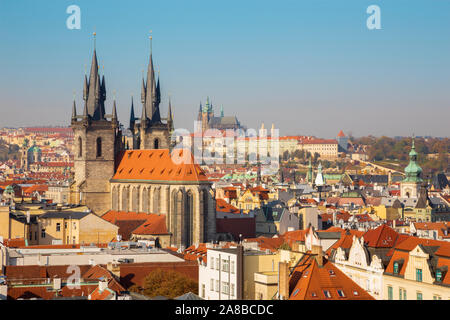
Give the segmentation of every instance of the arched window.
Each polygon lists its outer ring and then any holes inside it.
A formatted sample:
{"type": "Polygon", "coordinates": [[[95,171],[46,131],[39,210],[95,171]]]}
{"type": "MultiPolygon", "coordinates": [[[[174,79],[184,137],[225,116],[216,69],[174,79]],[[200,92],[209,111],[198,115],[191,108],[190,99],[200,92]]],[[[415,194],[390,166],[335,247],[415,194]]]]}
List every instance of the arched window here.
{"type": "Polygon", "coordinates": [[[394,262],[394,271],[393,269],[394,273],[394,274],[398,274],[399,270],[399,266],[398,262],[394,262]]]}
{"type": "Polygon", "coordinates": [[[78,157],[82,157],[82,139],[80,136],[78,139],[78,157]]]}
{"type": "Polygon", "coordinates": [[[98,137],[96,143],[97,147],[96,151],[97,149],[97,157],[101,157],[102,155],[102,141],[101,137],[98,137]]]}
{"type": "Polygon", "coordinates": [[[154,149],[159,149],[159,141],[160,140],[156,139],[154,141],[154,149]]]}
{"type": "Polygon", "coordinates": [[[194,212],[193,203],[193,195],[191,191],[186,192],[185,204],[184,213],[185,240],[185,244],[186,248],[190,246],[193,242],[193,216],[194,212]]]}

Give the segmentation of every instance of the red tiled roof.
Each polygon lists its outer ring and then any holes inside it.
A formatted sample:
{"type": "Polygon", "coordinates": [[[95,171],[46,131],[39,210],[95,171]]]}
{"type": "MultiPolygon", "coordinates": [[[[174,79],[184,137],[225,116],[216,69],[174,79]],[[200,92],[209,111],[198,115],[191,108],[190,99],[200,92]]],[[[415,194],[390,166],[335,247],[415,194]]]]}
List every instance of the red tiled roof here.
{"type": "Polygon", "coordinates": [[[228,203],[223,199],[218,198],[217,200],[216,198],[216,211],[220,212],[231,213],[240,213],[240,210],[234,206],[228,203]]]}
{"type": "Polygon", "coordinates": [[[206,175],[199,165],[194,163],[194,158],[188,149],[174,149],[171,154],[168,149],[156,149],[154,150],[129,150],[124,153],[121,159],[113,179],[116,180],[141,180],[164,181],[209,181],[206,175]],[[181,161],[184,156],[187,163],[176,164],[174,161],[181,161]]]}
{"type": "Polygon", "coordinates": [[[119,234],[123,237],[129,238],[131,234],[142,235],[157,235],[168,234],[165,217],[165,215],[161,215],[150,213],[142,213],[128,212],[110,210],[102,216],[103,219],[119,226],[119,234]],[[138,226],[134,229],[131,228],[136,225],[138,226]],[[139,224],[135,221],[143,222],[139,224]],[[120,232],[124,232],[123,234],[120,232]]]}
{"type": "Polygon", "coordinates": [[[434,230],[438,231],[438,236],[444,238],[442,239],[449,238],[450,238],[450,225],[449,225],[445,222],[416,222],[414,223],[413,223],[416,230],[434,230]],[[447,232],[447,234],[444,233],[447,232]]]}
{"type": "Polygon", "coordinates": [[[315,258],[309,255],[305,255],[300,262],[294,269],[290,278],[289,286],[291,290],[289,300],[373,300],[375,299],[371,296],[330,262],[325,259],[322,267],[319,266],[315,258]],[[326,296],[324,291],[327,291],[326,296]]]}
{"type": "Polygon", "coordinates": [[[14,239],[4,239],[3,241],[3,245],[7,247],[13,248],[17,248],[25,246],[25,239],[23,238],[18,238],[14,239]]]}
{"type": "Polygon", "coordinates": [[[259,237],[257,238],[252,238],[244,239],[244,242],[257,242],[260,250],[269,250],[275,253],[278,249],[285,241],[283,237],[273,238],[263,237],[259,237]]]}
{"type": "Polygon", "coordinates": [[[399,234],[393,229],[385,224],[383,224],[375,229],[368,230],[364,235],[364,240],[366,244],[370,247],[379,248],[392,248],[395,244],[397,240],[399,234]]]}
{"type": "Polygon", "coordinates": [[[305,242],[305,237],[308,232],[309,232],[309,228],[308,228],[304,230],[302,230],[288,231],[283,234],[282,237],[285,241],[287,243],[292,247],[293,243],[298,242],[305,242]]]}

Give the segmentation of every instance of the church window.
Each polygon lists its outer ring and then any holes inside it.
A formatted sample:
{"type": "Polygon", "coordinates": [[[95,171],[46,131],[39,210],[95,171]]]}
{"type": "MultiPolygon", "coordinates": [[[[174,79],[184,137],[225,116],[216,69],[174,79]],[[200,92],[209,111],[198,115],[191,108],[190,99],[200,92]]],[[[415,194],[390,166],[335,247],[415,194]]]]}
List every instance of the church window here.
{"type": "Polygon", "coordinates": [[[159,141],[160,140],[156,139],[154,141],[154,149],[159,149],[159,141]]]}
{"type": "Polygon", "coordinates": [[[98,137],[96,142],[97,146],[96,151],[97,149],[97,157],[101,157],[102,155],[102,141],[101,137],[98,137]]]}

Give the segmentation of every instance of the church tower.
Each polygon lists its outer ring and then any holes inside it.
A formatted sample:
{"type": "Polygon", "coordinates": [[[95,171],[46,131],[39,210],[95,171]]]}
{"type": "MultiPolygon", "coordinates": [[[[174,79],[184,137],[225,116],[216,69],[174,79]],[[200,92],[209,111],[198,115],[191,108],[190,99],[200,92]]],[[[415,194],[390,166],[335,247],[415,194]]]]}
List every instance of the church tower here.
{"type": "Polygon", "coordinates": [[[86,205],[99,216],[110,209],[110,188],[109,181],[114,174],[117,156],[123,149],[121,133],[117,116],[116,104],[114,100],[112,115],[105,114],[106,89],[104,75],[100,81],[95,45],[91,65],[89,81],[85,75],[83,92],[84,110],[82,115],[77,115],[75,103],[73,106],[72,113],[71,126],[74,132],[74,180],[70,188],[70,203],[86,205]]]}
{"type": "MultiPolygon", "coordinates": [[[[163,123],[160,112],[161,95],[159,77],[156,82],[152,56],[152,50],[150,50],[150,55],[146,82],[142,81],[141,94],[141,101],[143,105],[140,122],[138,142],[133,148],[136,149],[170,149],[170,129],[171,123],[163,123]]],[[[152,37],[150,35],[150,41],[152,41],[152,37]]]]}
{"type": "Polygon", "coordinates": [[[418,198],[419,196],[420,185],[423,180],[421,176],[422,174],[422,168],[418,165],[417,160],[418,153],[415,150],[415,142],[413,137],[412,142],[411,150],[409,154],[410,161],[408,165],[405,169],[405,178],[401,181],[400,188],[400,198],[418,198]]]}

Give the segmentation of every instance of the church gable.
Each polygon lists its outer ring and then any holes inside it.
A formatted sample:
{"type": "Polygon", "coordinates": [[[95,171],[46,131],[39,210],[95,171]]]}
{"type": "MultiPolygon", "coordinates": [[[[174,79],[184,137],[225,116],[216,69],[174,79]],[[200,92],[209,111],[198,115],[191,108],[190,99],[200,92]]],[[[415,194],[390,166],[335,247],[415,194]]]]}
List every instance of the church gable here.
{"type": "Polygon", "coordinates": [[[176,149],[171,152],[167,149],[152,149],[150,150],[129,150],[124,153],[120,161],[116,171],[112,179],[114,183],[114,180],[141,180],[173,182],[207,182],[208,180],[206,175],[199,165],[194,163],[194,160],[189,150],[185,149],[176,149]],[[184,157],[184,163],[177,163],[177,159],[184,157]]]}

